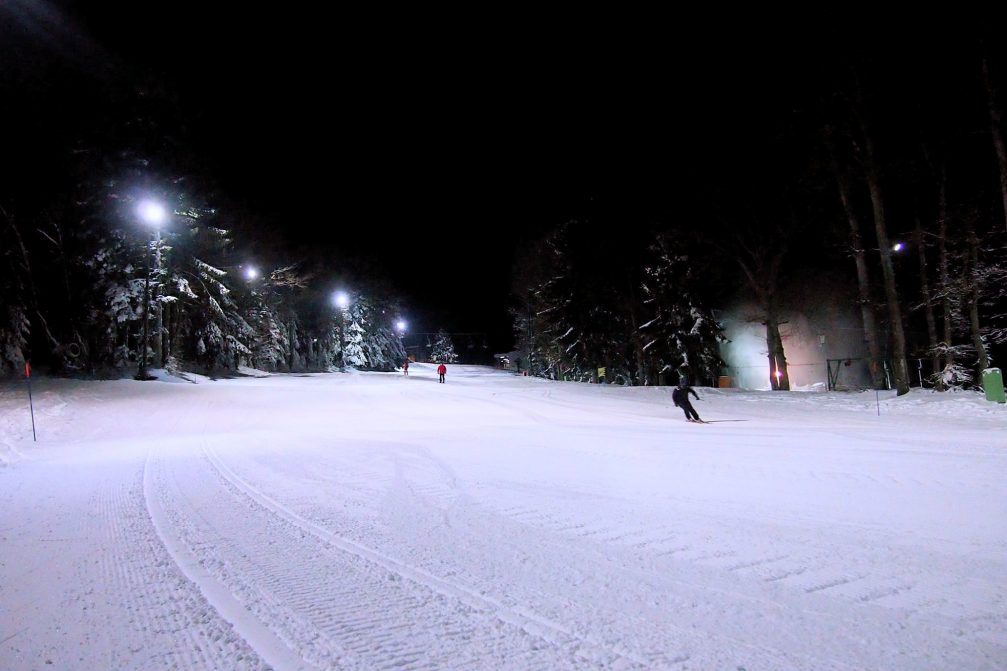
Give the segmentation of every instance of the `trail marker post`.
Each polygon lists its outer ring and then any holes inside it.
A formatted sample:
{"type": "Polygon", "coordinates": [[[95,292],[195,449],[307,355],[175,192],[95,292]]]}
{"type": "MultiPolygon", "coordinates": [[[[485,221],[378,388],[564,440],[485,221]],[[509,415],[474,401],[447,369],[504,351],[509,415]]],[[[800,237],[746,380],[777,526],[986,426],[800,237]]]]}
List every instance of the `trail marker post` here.
{"type": "Polygon", "coordinates": [[[33,441],[37,442],[36,432],[34,418],[32,394],[31,393],[30,375],[31,373],[30,364],[27,360],[25,363],[25,374],[26,378],[31,416],[33,435],[33,441]]]}

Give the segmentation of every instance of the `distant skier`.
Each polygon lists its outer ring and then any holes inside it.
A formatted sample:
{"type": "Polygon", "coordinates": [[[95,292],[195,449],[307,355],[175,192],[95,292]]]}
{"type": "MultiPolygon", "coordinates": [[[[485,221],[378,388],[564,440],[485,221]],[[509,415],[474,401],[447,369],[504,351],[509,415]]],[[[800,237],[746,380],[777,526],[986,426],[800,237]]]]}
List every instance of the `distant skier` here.
{"type": "Polygon", "coordinates": [[[438,366],[437,371],[438,376],[439,374],[439,382],[444,384],[445,380],[446,371],[446,367],[443,363],[438,366]]]}
{"type": "Polygon", "coordinates": [[[402,367],[405,376],[408,376],[409,363],[409,359],[405,359],[402,367]]]}
{"type": "Polygon", "coordinates": [[[701,419],[689,400],[690,393],[699,400],[700,399],[692,387],[688,383],[687,378],[680,378],[679,386],[673,391],[672,396],[674,405],[681,408],[685,414],[686,420],[692,422],[705,423],[701,419]]]}

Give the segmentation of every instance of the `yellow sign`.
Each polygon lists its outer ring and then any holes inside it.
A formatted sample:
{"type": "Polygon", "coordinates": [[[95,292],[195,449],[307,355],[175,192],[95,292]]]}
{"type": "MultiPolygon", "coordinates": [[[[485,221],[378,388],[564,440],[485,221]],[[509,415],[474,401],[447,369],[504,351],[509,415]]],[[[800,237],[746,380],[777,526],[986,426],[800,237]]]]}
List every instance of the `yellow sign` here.
{"type": "Polygon", "coordinates": [[[606,367],[599,367],[598,370],[598,377],[603,379],[606,375],[606,367]]]}

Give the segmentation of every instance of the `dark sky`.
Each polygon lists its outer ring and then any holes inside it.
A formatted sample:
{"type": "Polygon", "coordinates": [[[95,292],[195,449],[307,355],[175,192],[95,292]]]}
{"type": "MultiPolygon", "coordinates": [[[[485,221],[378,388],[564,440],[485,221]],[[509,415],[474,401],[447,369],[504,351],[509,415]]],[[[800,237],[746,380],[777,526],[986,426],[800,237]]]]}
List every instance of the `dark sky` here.
{"type": "Polygon", "coordinates": [[[602,15],[593,17],[456,13],[364,15],[297,4],[207,9],[212,3],[160,2],[51,2],[12,0],[0,12],[5,37],[4,96],[16,130],[17,174],[6,181],[24,197],[45,182],[48,167],[109,101],[140,83],[159,82],[177,99],[192,150],[227,195],[294,246],[331,250],[334,258],[365,255],[409,299],[409,313],[417,327],[489,332],[494,349],[509,345],[507,298],[512,263],[527,239],[572,217],[597,222],[599,245],[612,244],[619,227],[697,214],[702,206],[691,198],[699,184],[725,178],[720,169],[751,133],[764,133],[798,98],[828,54],[821,25],[799,32],[770,17],[735,16],[737,28],[725,31],[714,16],[630,17],[622,24],[602,15]]]}
{"type": "Polygon", "coordinates": [[[224,192],[295,246],[332,249],[333,257],[366,256],[406,297],[418,327],[491,332],[494,347],[506,347],[509,333],[506,305],[511,265],[523,239],[583,212],[593,199],[624,190],[641,174],[653,182],[669,180],[677,159],[668,152],[682,111],[674,105],[676,83],[662,62],[674,50],[663,42],[634,54],[595,35],[564,34],[569,24],[537,35],[519,25],[447,26],[432,16],[414,24],[406,15],[389,18],[267,10],[206,10],[200,3],[51,3],[16,0],[2,14],[9,52],[5,96],[21,127],[17,197],[28,197],[24,189],[44,192],[49,172],[90,124],[100,123],[103,108],[136,87],[159,81],[177,100],[193,151],[224,192]]]}

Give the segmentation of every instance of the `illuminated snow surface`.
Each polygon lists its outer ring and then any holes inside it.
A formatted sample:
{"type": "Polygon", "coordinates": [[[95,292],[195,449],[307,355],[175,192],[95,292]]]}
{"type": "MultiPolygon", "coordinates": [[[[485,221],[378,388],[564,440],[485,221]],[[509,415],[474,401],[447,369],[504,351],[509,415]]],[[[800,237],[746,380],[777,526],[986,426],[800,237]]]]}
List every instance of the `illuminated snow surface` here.
{"type": "Polygon", "coordinates": [[[974,394],[883,393],[878,417],[873,393],[780,393],[701,389],[697,410],[714,424],[690,425],[670,402],[670,390],[556,383],[474,367],[450,366],[446,384],[437,384],[431,365],[413,365],[408,379],[400,374],[330,374],[169,383],[39,381],[34,389],[40,442],[32,443],[24,386],[10,383],[0,393],[0,665],[1,669],[481,669],[912,670],[1007,669],[1007,410],[974,394]]]}

